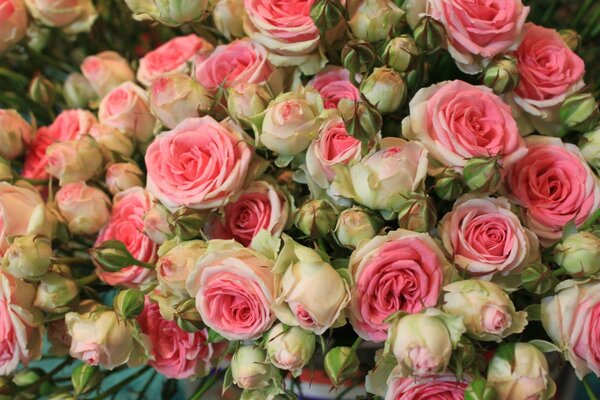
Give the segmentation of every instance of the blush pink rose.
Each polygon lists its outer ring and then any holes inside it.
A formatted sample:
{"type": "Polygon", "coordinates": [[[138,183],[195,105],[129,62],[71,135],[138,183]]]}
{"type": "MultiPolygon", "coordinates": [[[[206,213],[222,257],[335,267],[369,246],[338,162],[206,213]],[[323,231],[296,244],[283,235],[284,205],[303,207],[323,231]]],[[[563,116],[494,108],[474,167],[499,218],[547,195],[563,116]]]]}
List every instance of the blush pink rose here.
{"type": "Polygon", "coordinates": [[[600,281],[594,279],[581,282],[570,280],[562,282],[556,289],[556,295],[544,298],[541,303],[541,313],[543,326],[550,337],[565,353],[565,357],[573,366],[578,377],[582,380],[590,371],[600,377],[600,281]]]}
{"type": "Polygon", "coordinates": [[[474,195],[464,195],[456,201],[452,210],[444,216],[440,223],[438,230],[446,251],[452,256],[457,267],[473,276],[477,276],[481,278],[490,278],[497,273],[505,275],[512,271],[516,271],[539,258],[539,245],[537,237],[529,230],[523,227],[517,216],[511,212],[509,202],[504,198],[478,197],[474,195]]]}
{"type": "Polygon", "coordinates": [[[175,321],[168,321],[161,316],[158,304],[146,300],[143,313],[136,318],[140,325],[142,333],[146,334],[150,340],[152,359],[147,363],[168,378],[179,379],[185,379],[195,376],[203,376],[209,372],[210,360],[213,352],[212,345],[207,342],[207,329],[193,333],[189,333],[180,328],[175,321]]]}
{"type": "Polygon", "coordinates": [[[327,188],[334,178],[335,173],[332,167],[339,164],[346,164],[353,160],[360,160],[361,152],[361,144],[359,140],[348,134],[343,121],[341,117],[336,116],[326,121],[321,127],[319,131],[319,136],[311,142],[306,154],[306,164],[308,173],[315,182],[322,188],[327,188]]]}
{"type": "Polygon", "coordinates": [[[15,371],[21,362],[26,367],[30,361],[40,357],[42,344],[42,332],[39,325],[43,320],[42,312],[32,306],[37,292],[35,286],[15,278],[10,275],[0,271],[0,376],[6,376],[15,371]]]}
{"type": "Polygon", "coordinates": [[[23,0],[0,0],[0,53],[21,40],[25,36],[28,24],[28,17],[26,8],[23,0]]]}
{"type": "Polygon", "coordinates": [[[530,7],[524,7],[521,0],[428,0],[426,12],[441,23],[445,29],[447,37],[447,49],[456,62],[459,68],[467,73],[475,74],[482,70],[487,60],[516,47],[521,39],[523,29],[530,7]]]}
{"type": "Polygon", "coordinates": [[[98,54],[86,57],[81,65],[81,71],[92,87],[97,94],[102,97],[109,93],[113,88],[127,81],[135,81],[135,75],[127,60],[117,53],[112,51],[105,51],[98,54]]]}
{"type": "Polygon", "coordinates": [[[326,60],[319,52],[320,33],[318,29],[313,22],[310,16],[310,9],[315,0],[244,0],[244,6],[246,13],[244,21],[244,29],[249,37],[260,43],[270,51],[269,58],[275,66],[299,66],[304,73],[311,75],[316,73],[323,68],[326,60]]]}
{"type": "Polygon", "coordinates": [[[111,90],[102,100],[99,107],[98,117],[101,124],[114,128],[141,142],[146,142],[153,137],[153,130],[156,123],[156,119],[150,111],[149,101],[147,92],[132,82],[126,82],[111,90]]]}
{"type": "Polygon", "coordinates": [[[383,321],[398,310],[416,314],[425,308],[435,306],[445,283],[449,283],[452,273],[452,267],[446,259],[443,252],[429,235],[403,230],[389,232],[386,236],[377,236],[369,241],[363,243],[352,253],[349,264],[349,268],[354,277],[355,284],[352,289],[352,298],[350,304],[350,321],[358,335],[369,341],[382,342],[387,338],[388,324],[383,321]]]}
{"type": "Polygon", "coordinates": [[[349,72],[341,67],[329,66],[316,75],[312,80],[308,82],[307,86],[315,88],[321,95],[324,101],[324,105],[326,109],[337,108],[341,99],[346,99],[357,102],[360,98],[360,93],[357,87],[352,84],[349,79],[349,72]]]}
{"type": "Polygon", "coordinates": [[[600,186],[597,178],[583,158],[577,146],[565,143],[557,138],[531,136],[525,139],[528,151],[523,155],[518,155],[506,165],[505,189],[510,199],[522,207],[523,219],[525,223],[539,238],[542,245],[549,246],[561,239],[563,228],[573,220],[578,227],[582,224],[600,207],[600,186]]]}
{"type": "Polygon", "coordinates": [[[396,377],[392,379],[384,400],[430,400],[434,399],[445,400],[463,400],[465,391],[467,387],[467,382],[460,381],[452,374],[445,374],[417,378],[411,377],[396,377]]]}
{"type": "Polygon", "coordinates": [[[585,71],[585,66],[583,60],[567,46],[558,33],[554,30],[528,23],[526,26],[524,39],[516,52],[516,57],[518,61],[520,76],[519,84],[510,97],[527,116],[531,124],[526,133],[536,130],[544,134],[555,134],[560,127],[559,116],[559,110],[560,106],[568,96],[580,90],[584,85],[583,79],[585,71]]]}
{"type": "Polygon", "coordinates": [[[12,160],[22,155],[33,139],[32,127],[21,116],[16,110],[10,109],[0,109],[0,157],[1,157],[7,160],[12,160]]]}
{"type": "Polygon", "coordinates": [[[212,236],[221,239],[234,239],[245,246],[249,246],[254,238],[261,230],[265,230],[274,237],[280,236],[288,221],[289,213],[289,206],[286,198],[279,188],[266,181],[254,181],[236,200],[225,206],[223,221],[215,220],[216,230],[212,236]]]}
{"type": "Polygon", "coordinates": [[[48,162],[46,155],[46,151],[49,146],[55,142],[69,141],[77,139],[88,134],[93,125],[98,124],[94,115],[88,111],[78,109],[62,111],[50,126],[39,128],[32,143],[27,152],[22,173],[24,177],[32,179],[45,179],[49,177],[46,169],[48,162]]]}
{"type": "Polygon", "coordinates": [[[194,34],[177,37],[167,42],[155,49],[149,52],[141,59],[137,75],[138,80],[145,86],[150,86],[152,82],[161,76],[169,73],[180,72],[189,72],[189,63],[203,59],[213,50],[213,46],[208,42],[202,38],[194,34]]]}
{"type": "Polygon", "coordinates": [[[28,234],[30,230],[30,226],[34,225],[32,219],[39,209],[44,207],[44,202],[38,191],[28,184],[22,184],[12,185],[6,182],[0,182],[0,256],[3,256],[9,245],[8,238],[28,234]]]}
{"type": "Polygon", "coordinates": [[[269,329],[275,320],[275,316],[271,308],[275,295],[275,283],[272,271],[273,261],[233,241],[212,240],[208,244],[207,252],[197,261],[195,268],[187,279],[187,288],[189,295],[196,299],[196,306],[205,324],[229,340],[245,340],[256,339],[269,329]]]}
{"type": "MultiPolygon", "coordinates": [[[[149,193],[141,187],[134,187],[114,195],[112,212],[109,222],[100,232],[96,241],[96,246],[108,240],[118,240],[124,243],[134,258],[147,263],[152,263],[156,261],[157,245],[153,242],[143,232],[143,216],[152,206],[152,199],[149,193]]],[[[107,272],[98,267],[96,271],[101,280],[112,286],[118,286],[135,287],[147,281],[153,277],[154,271],[138,266],[129,266],[117,272],[107,272]]]]}
{"type": "Polygon", "coordinates": [[[182,122],[173,130],[160,134],[147,150],[145,160],[148,172],[147,188],[163,205],[172,211],[182,206],[200,209],[210,209],[227,204],[230,198],[242,189],[253,154],[253,149],[246,141],[243,130],[229,120],[219,123],[210,116],[200,118],[191,118],[182,122]]]}
{"type": "Polygon", "coordinates": [[[447,167],[461,171],[469,158],[480,157],[505,156],[513,153],[524,146],[510,108],[487,87],[471,85],[461,81],[446,81],[418,91],[410,102],[410,117],[403,122],[403,135],[421,141],[428,149],[430,157],[437,161],[437,165],[432,162],[429,169],[430,174],[437,174],[447,167]]]}
{"type": "Polygon", "coordinates": [[[272,65],[267,59],[267,52],[262,45],[254,41],[246,39],[239,39],[225,45],[218,46],[212,54],[205,59],[200,61],[196,64],[194,73],[196,80],[206,88],[213,91],[222,86],[226,88],[233,87],[243,83],[247,84],[262,83],[266,81],[274,70],[272,65]]]}

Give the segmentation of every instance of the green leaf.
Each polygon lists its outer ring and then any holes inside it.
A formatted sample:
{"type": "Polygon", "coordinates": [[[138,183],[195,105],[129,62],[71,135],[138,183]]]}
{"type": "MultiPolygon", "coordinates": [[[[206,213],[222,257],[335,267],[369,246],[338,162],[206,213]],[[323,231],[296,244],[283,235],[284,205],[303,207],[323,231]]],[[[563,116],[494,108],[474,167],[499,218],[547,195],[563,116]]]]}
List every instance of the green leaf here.
{"type": "Polygon", "coordinates": [[[527,312],[527,320],[530,321],[540,321],[541,319],[541,305],[539,304],[533,304],[528,306],[523,310],[527,312]]]}
{"type": "Polygon", "coordinates": [[[233,377],[231,369],[231,367],[228,367],[226,371],[223,379],[222,394],[223,395],[230,388],[233,383],[233,377]]]}
{"type": "Polygon", "coordinates": [[[532,345],[544,353],[555,352],[561,352],[560,348],[554,344],[550,342],[543,340],[537,340],[537,339],[529,342],[530,345],[532,345]]]}

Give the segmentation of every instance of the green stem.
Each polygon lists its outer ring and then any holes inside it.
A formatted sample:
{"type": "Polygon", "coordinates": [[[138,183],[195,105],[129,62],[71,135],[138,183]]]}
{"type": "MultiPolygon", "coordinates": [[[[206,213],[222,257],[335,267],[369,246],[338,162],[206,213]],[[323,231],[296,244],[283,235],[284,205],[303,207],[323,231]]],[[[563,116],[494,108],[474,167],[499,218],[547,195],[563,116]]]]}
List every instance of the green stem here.
{"type": "Polygon", "coordinates": [[[35,186],[36,185],[45,185],[49,184],[50,180],[46,179],[31,179],[20,176],[16,179],[19,180],[25,181],[35,186]]]}
{"type": "Polygon", "coordinates": [[[122,389],[142,376],[152,367],[146,366],[119,383],[108,390],[100,394],[93,399],[96,400],[101,400],[109,397],[117,393],[122,389]]]}
{"type": "Polygon", "coordinates": [[[354,341],[354,342],[351,348],[352,351],[355,352],[363,341],[363,339],[359,337],[354,341]]]}
{"type": "Polygon", "coordinates": [[[561,267],[557,269],[553,271],[552,270],[552,275],[556,277],[558,277],[562,276],[566,274],[566,269],[563,267],[561,267]]]}
{"type": "Polygon", "coordinates": [[[45,382],[55,378],[55,375],[75,360],[71,358],[68,358],[47,373],[41,377],[36,381],[30,385],[24,387],[16,393],[24,392],[28,392],[35,391],[45,382]]]}
{"type": "Polygon", "coordinates": [[[72,264],[85,263],[89,263],[92,261],[88,258],[80,257],[51,257],[51,261],[55,264],[72,264]]]}
{"type": "Polygon", "coordinates": [[[205,393],[213,386],[217,383],[220,378],[221,380],[222,373],[218,371],[215,371],[215,372],[210,378],[205,381],[203,385],[199,387],[197,391],[192,395],[189,400],[200,400],[205,393]]]}
{"type": "Polygon", "coordinates": [[[355,388],[358,385],[355,383],[348,386],[338,394],[335,398],[335,400],[339,400],[343,399],[345,395],[355,388]]]}
{"type": "Polygon", "coordinates": [[[598,400],[598,399],[594,393],[587,379],[592,374],[588,374],[582,381],[583,385],[590,400],[598,400]]]}
{"type": "Polygon", "coordinates": [[[78,279],[76,281],[77,284],[80,288],[90,284],[94,282],[98,279],[98,277],[95,273],[78,279]]]}

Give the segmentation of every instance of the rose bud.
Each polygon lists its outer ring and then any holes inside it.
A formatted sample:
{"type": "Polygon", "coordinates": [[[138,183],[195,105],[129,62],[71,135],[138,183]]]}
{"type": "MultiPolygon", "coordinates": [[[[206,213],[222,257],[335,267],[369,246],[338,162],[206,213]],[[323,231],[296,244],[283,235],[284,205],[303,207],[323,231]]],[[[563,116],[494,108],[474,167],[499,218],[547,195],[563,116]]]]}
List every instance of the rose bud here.
{"type": "Polygon", "coordinates": [[[521,277],[522,287],[529,292],[536,294],[543,294],[548,292],[556,286],[559,282],[558,278],[552,274],[552,270],[547,266],[541,263],[536,263],[525,268],[521,273],[521,277]]]}
{"type": "Polygon", "coordinates": [[[104,97],[114,88],[125,82],[135,80],[135,75],[127,60],[117,53],[113,51],[105,51],[94,55],[86,57],[81,65],[81,69],[83,74],[99,97],[104,97]]]}
{"type": "Polygon", "coordinates": [[[309,237],[314,238],[322,238],[333,232],[338,215],[337,211],[333,205],[327,200],[312,200],[302,205],[302,206],[298,211],[295,218],[295,223],[296,227],[309,237]]]}
{"type": "Polygon", "coordinates": [[[496,391],[492,385],[484,379],[480,378],[473,381],[469,384],[465,390],[464,395],[464,400],[499,400],[498,395],[496,391]]]}
{"type": "Polygon", "coordinates": [[[149,357],[149,351],[148,344],[141,335],[140,329],[137,322],[122,319],[113,311],[102,307],[93,311],[81,313],[71,312],[66,314],[65,319],[69,335],[72,339],[70,347],[70,356],[81,360],[88,365],[101,366],[110,370],[127,363],[131,367],[135,367],[146,362],[149,357]]]}
{"type": "Polygon", "coordinates": [[[433,53],[439,50],[445,42],[445,38],[446,36],[444,27],[441,23],[430,16],[426,15],[419,20],[413,29],[413,33],[417,47],[427,54],[433,53]]]}
{"type": "Polygon", "coordinates": [[[584,158],[590,165],[600,171],[600,127],[590,132],[584,134],[580,139],[579,146],[581,153],[584,158]]]}
{"type": "Polygon", "coordinates": [[[101,383],[103,378],[103,374],[98,367],[85,364],[78,364],[73,370],[71,374],[71,380],[75,394],[80,395],[91,392],[97,388],[98,388],[101,383]]]}
{"type": "Polygon", "coordinates": [[[90,136],[85,136],[77,140],[62,142],[58,142],[50,145],[46,151],[48,162],[47,170],[49,174],[59,179],[59,184],[61,185],[79,181],[86,181],[94,176],[100,168],[103,160],[97,142],[90,136]]]}
{"type": "Polygon", "coordinates": [[[466,327],[468,335],[478,340],[499,342],[504,338],[512,334],[522,332],[527,324],[527,313],[523,311],[517,312],[507,293],[499,285],[486,281],[472,279],[453,283],[444,287],[444,303],[441,309],[448,314],[463,318],[463,322],[466,327]]]}
{"type": "Polygon", "coordinates": [[[33,384],[39,380],[44,374],[43,370],[39,368],[25,368],[16,372],[12,379],[12,383],[18,387],[25,387],[33,384]]]}
{"type": "Polygon", "coordinates": [[[600,269],[600,238],[589,232],[582,231],[567,237],[554,248],[555,262],[566,270],[568,274],[576,278],[581,278],[596,274],[600,269]]]}
{"type": "Polygon", "coordinates": [[[177,304],[174,310],[177,325],[183,330],[190,333],[196,333],[205,328],[205,326],[202,321],[201,315],[195,305],[195,299],[188,299],[177,304]]]}
{"type": "Polygon", "coordinates": [[[120,131],[113,127],[97,123],[92,126],[89,132],[89,135],[94,138],[99,146],[99,149],[105,162],[115,161],[117,156],[130,157],[133,153],[135,149],[135,145],[132,139],[120,131]]]}
{"type": "Polygon", "coordinates": [[[54,103],[56,99],[57,90],[53,82],[49,80],[41,75],[38,75],[32,79],[29,86],[29,97],[35,102],[45,107],[51,107],[54,103]]]}
{"type": "Polygon", "coordinates": [[[375,63],[376,57],[375,51],[370,43],[363,40],[355,39],[346,43],[341,54],[342,61],[344,68],[350,71],[350,80],[356,73],[365,73],[370,70],[374,63],[375,63]]]}
{"type": "Polygon", "coordinates": [[[70,73],[63,85],[63,91],[62,93],[68,107],[73,109],[84,108],[88,108],[93,101],[97,99],[97,94],[91,85],[91,84],[81,73],[70,73]]]}
{"type": "Polygon", "coordinates": [[[50,240],[40,236],[30,235],[26,235],[15,238],[13,242],[7,250],[2,260],[2,268],[15,277],[24,279],[37,280],[46,274],[51,264],[51,258],[53,253],[50,240]]]}
{"type": "Polygon", "coordinates": [[[534,399],[547,400],[552,399],[556,391],[556,386],[550,375],[547,361],[543,353],[531,344],[525,343],[508,343],[500,347],[488,365],[487,381],[495,387],[500,399],[506,400],[511,399],[534,399]]]}
{"type": "Polygon", "coordinates": [[[411,196],[407,200],[398,211],[398,220],[400,228],[412,231],[425,233],[431,231],[436,224],[437,220],[437,212],[431,198],[426,195],[416,194],[411,196]]]}
{"type": "Polygon", "coordinates": [[[113,127],[123,132],[128,136],[137,140],[140,142],[145,143],[153,137],[153,132],[156,120],[150,111],[147,92],[132,82],[125,82],[111,90],[102,100],[99,107],[98,115],[99,121],[103,124],[113,127]]]}
{"type": "Polygon", "coordinates": [[[487,158],[479,157],[475,157],[468,160],[463,170],[463,175],[466,186],[473,191],[494,193],[497,190],[501,182],[502,174],[501,176],[500,166],[497,158],[491,157],[487,158]]]}
{"type": "Polygon", "coordinates": [[[105,179],[109,191],[114,195],[133,187],[144,187],[144,175],[140,168],[134,162],[125,162],[123,163],[115,163],[108,166],[105,179]]]}
{"type": "Polygon", "coordinates": [[[361,102],[357,102],[349,101],[345,99],[339,102],[339,110],[342,116],[346,130],[348,134],[359,140],[362,145],[362,149],[369,149],[382,128],[383,122],[382,117],[375,107],[365,100],[364,95],[361,102]]]}
{"type": "Polygon", "coordinates": [[[251,118],[263,112],[268,105],[271,97],[264,85],[243,83],[228,89],[227,104],[228,112],[230,116],[243,126],[249,128],[251,127],[251,118]]]}
{"type": "Polygon", "coordinates": [[[14,178],[13,172],[12,170],[10,161],[8,161],[0,157],[0,181],[3,181],[12,182],[14,178]]]}
{"type": "Polygon", "coordinates": [[[382,114],[395,112],[399,107],[403,105],[407,97],[407,87],[405,82],[401,75],[392,69],[383,67],[381,68],[375,68],[372,74],[367,77],[361,84],[360,88],[361,92],[370,103],[382,114]]]}
{"type": "Polygon", "coordinates": [[[581,44],[581,36],[575,30],[569,29],[563,29],[558,32],[561,38],[570,49],[575,52],[578,50],[581,44]]]}
{"type": "Polygon", "coordinates": [[[152,21],[156,21],[158,18],[158,10],[154,1],[155,0],[125,0],[126,4],[133,13],[133,18],[138,21],[143,21],[147,20],[152,21]]]}
{"type": "Polygon", "coordinates": [[[597,100],[594,97],[591,93],[583,93],[579,94],[573,95],[566,99],[560,108],[560,119],[562,124],[566,129],[584,132],[594,128],[600,120],[600,112],[597,100]]]}
{"type": "Polygon", "coordinates": [[[284,246],[277,259],[274,270],[281,274],[280,279],[279,292],[271,307],[280,321],[290,326],[299,326],[304,329],[312,331],[320,335],[332,326],[341,326],[345,324],[345,315],[344,310],[350,299],[350,289],[347,281],[329,264],[323,261],[320,255],[314,250],[301,245],[295,242],[288,236],[283,236],[284,246]]]}
{"type": "Polygon", "coordinates": [[[76,234],[92,235],[98,232],[108,221],[110,217],[110,208],[111,202],[108,196],[102,191],[94,187],[88,186],[83,181],[67,184],[60,188],[56,195],[56,202],[59,212],[65,220],[71,233],[76,234]]]}
{"type": "Polygon", "coordinates": [[[314,334],[299,327],[285,327],[283,324],[279,323],[270,330],[266,339],[265,345],[269,360],[272,363],[278,368],[290,371],[300,371],[311,359],[314,353],[316,345],[316,338],[314,334]]]}
{"type": "Polygon", "coordinates": [[[425,376],[443,372],[449,363],[452,351],[457,345],[465,329],[460,317],[456,317],[445,314],[436,309],[430,308],[423,313],[406,315],[401,317],[396,321],[390,324],[390,333],[387,340],[391,351],[397,359],[399,371],[406,376],[425,376]]]}
{"type": "Polygon", "coordinates": [[[446,169],[440,174],[436,177],[435,186],[435,192],[437,196],[443,200],[449,201],[453,201],[457,199],[463,193],[464,189],[464,183],[462,178],[460,174],[455,171],[451,169],[446,169]]]}
{"type": "Polygon", "coordinates": [[[271,376],[275,373],[272,366],[268,362],[266,358],[266,352],[255,345],[246,345],[238,348],[231,361],[231,371],[234,384],[243,389],[253,389],[265,387],[269,385],[271,376]]]}
{"type": "Polygon", "coordinates": [[[144,214],[143,223],[143,232],[154,242],[160,245],[166,241],[172,239],[174,235],[171,227],[169,223],[169,212],[165,207],[158,203],[156,203],[144,214]]]}
{"type": "Polygon", "coordinates": [[[299,86],[295,91],[281,94],[271,102],[265,112],[258,139],[260,143],[268,149],[283,155],[292,155],[302,152],[307,149],[312,140],[317,136],[322,114],[324,108],[323,101],[318,91],[314,89],[299,86]]]}
{"type": "Polygon", "coordinates": [[[74,280],[54,272],[50,272],[42,277],[38,286],[36,295],[34,305],[44,311],[50,313],[60,314],[65,313],[78,304],[79,294],[79,289],[77,284],[74,280]]]}
{"type": "Polygon", "coordinates": [[[113,300],[113,306],[116,313],[121,319],[133,319],[140,315],[144,309],[144,295],[139,289],[125,289],[120,291],[119,291],[113,300]]]}
{"type": "Polygon", "coordinates": [[[156,265],[157,276],[159,284],[163,293],[168,293],[180,298],[186,298],[189,296],[186,288],[186,280],[194,268],[198,259],[206,252],[206,243],[199,240],[193,240],[184,242],[172,248],[160,257],[156,265]]]}
{"type": "Polygon", "coordinates": [[[91,28],[98,15],[91,0],[56,1],[52,0],[25,0],[26,5],[33,18],[43,25],[51,27],[60,28],[67,34],[74,34],[87,31],[91,28]]]}
{"type": "Polygon", "coordinates": [[[7,160],[13,160],[21,155],[30,143],[33,138],[32,129],[30,125],[24,120],[16,110],[8,109],[0,109],[0,157],[1,157],[7,160]]]}
{"type": "Polygon", "coordinates": [[[345,9],[339,0],[317,0],[312,3],[310,15],[315,25],[321,32],[325,32],[338,26],[345,13],[345,9]]]}
{"type": "Polygon", "coordinates": [[[2,11],[0,14],[0,26],[2,26],[2,31],[0,31],[0,53],[17,43],[25,36],[28,24],[28,17],[26,8],[23,0],[7,0],[2,3],[2,11]]]}
{"type": "Polygon", "coordinates": [[[400,73],[409,71],[415,68],[420,53],[413,37],[406,35],[401,35],[390,40],[386,45],[383,51],[383,59],[386,65],[391,68],[400,73]]]}
{"type": "Polygon", "coordinates": [[[244,4],[244,0],[217,0],[211,15],[216,28],[219,32],[229,40],[246,36],[243,28],[244,4]]]}
{"type": "Polygon", "coordinates": [[[169,221],[175,236],[181,241],[185,241],[197,238],[197,237],[201,236],[201,231],[206,224],[207,216],[205,212],[185,207],[181,207],[181,208],[172,213],[169,221]]]}
{"type": "Polygon", "coordinates": [[[206,114],[211,110],[214,101],[212,96],[209,91],[186,74],[182,73],[173,73],[173,74],[162,76],[153,81],[149,90],[150,96],[150,107],[152,111],[163,124],[167,128],[172,129],[176,127],[180,122],[186,119],[201,116],[206,114]]]}
{"type": "Polygon", "coordinates": [[[492,61],[486,68],[484,74],[484,84],[493,90],[495,94],[500,95],[514,90],[518,86],[520,78],[517,61],[513,56],[504,55],[492,61]]]}
{"type": "Polygon", "coordinates": [[[385,0],[354,0],[349,3],[348,10],[350,18],[348,24],[355,37],[370,42],[377,42],[386,39],[394,34],[399,27],[401,20],[404,15],[404,11],[397,6],[393,1],[385,0]]]}
{"type": "Polygon", "coordinates": [[[382,219],[376,214],[367,209],[358,207],[354,207],[341,211],[335,229],[335,235],[339,243],[344,246],[352,248],[357,247],[360,242],[369,240],[376,236],[384,224],[382,219]]]}
{"type": "Polygon", "coordinates": [[[164,24],[171,26],[177,26],[187,22],[197,21],[202,19],[208,15],[211,4],[210,0],[153,0],[156,6],[159,14],[159,20],[164,24]]]}
{"type": "Polygon", "coordinates": [[[356,353],[356,350],[349,347],[335,347],[328,351],[324,358],[324,368],[330,380],[334,386],[338,386],[357,372],[359,365],[359,360],[356,353]]]}

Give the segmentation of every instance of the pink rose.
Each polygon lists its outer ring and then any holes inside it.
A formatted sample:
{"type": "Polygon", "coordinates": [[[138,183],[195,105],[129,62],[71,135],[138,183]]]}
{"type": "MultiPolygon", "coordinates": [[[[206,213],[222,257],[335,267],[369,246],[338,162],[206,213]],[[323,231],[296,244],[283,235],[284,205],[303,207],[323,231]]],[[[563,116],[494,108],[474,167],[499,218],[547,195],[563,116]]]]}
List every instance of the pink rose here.
{"type": "Polygon", "coordinates": [[[355,283],[352,289],[352,299],[350,305],[350,320],[356,332],[363,338],[370,341],[381,342],[387,338],[388,324],[383,321],[398,310],[416,314],[426,307],[435,307],[444,284],[449,283],[453,270],[435,241],[428,235],[402,230],[389,232],[386,236],[377,236],[369,241],[361,244],[351,255],[349,268],[354,277],[355,283]]]}
{"type": "MultiPolygon", "coordinates": [[[[147,263],[152,263],[156,261],[157,245],[153,242],[143,232],[143,216],[152,206],[152,199],[149,193],[141,187],[133,187],[114,196],[112,213],[108,224],[100,232],[96,241],[96,246],[108,240],[118,240],[124,243],[134,258],[147,263]]],[[[98,275],[103,281],[112,286],[121,285],[129,287],[134,287],[151,279],[154,271],[138,266],[129,266],[117,272],[107,272],[100,268],[96,269],[98,275]]]]}
{"type": "Polygon", "coordinates": [[[541,317],[544,328],[550,337],[565,353],[565,357],[573,366],[579,379],[583,379],[590,371],[600,377],[600,281],[594,280],[580,282],[569,280],[563,282],[556,287],[556,295],[544,298],[541,303],[541,317]]]}
{"type": "Polygon", "coordinates": [[[452,256],[457,267],[473,276],[484,278],[490,278],[497,273],[506,275],[512,271],[516,271],[539,258],[538,239],[532,232],[522,226],[517,216],[511,212],[509,202],[503,198],[478,197],[473,195],[464,195],[456,201],[451,212],[447,213],[441,221],[438,229],[446,251],[452,256]]]}
{"type": "Polygon", "coordinates": [[[81,65],[81,71],[94,90],[102,98],[114,88],[125,82],[135,80],[135,75],[126,59],[117,53],[112,51],[105,51],[98,54],[86,57],[81,65]]]}
{"type": "Polygon", "coordinates": [[[149,52],[141,59],[137,75],[138,80],[145,86],[150,86],[153,81],[165,74],[175,72],[182,72],[187,73],[189,69],[188,63],[203,59],[213,50],[213,46],[208,42],[202,38],[194,34],[177,37],[172,39],[155,49],[149,52]]]}
{"type": "Polygon", "coordinates": [[[243,340],[256,339],[269,329],[276,319],[271,308],[275,295],[275,285],[272,270],[273,262],[257,253],[232,241],[215,240],[210,242],[206,252],[197,262],[195,268],[189,276],[187,282],[188,293],[196,299],[196,306],[205,324],[229,340],[243,340]]]}
{"type": "Polygon", "coordinates": [[[98,122],[95,117],[91,112],[77,109],[62,111],[50,126],[39,128],[32,143],[26,155],[23,171],[23,176],[27,178],[36,179],[45,179],[49,176],[46,170],[47,163],[46,150],[53,142],[74,140],[88,134],[92,126],[98,122]]]}
{"type": "Polygon", "coordinates": [[[25,149],[30,143],[33,137],[31,126],[23,119],[17,111],[10,109],[0,109],[0,156],[8,160],[12,160],[18,157],[23,153],[25,149]]]}
{"type": "Polygon", "coordinates": [[[301,70],[308,75],[314,74],[324,67],[326,61],[319,48],[320,37],[318,28],[314,24],[310,16],[310,9],[315,0],[290,0],[283,2],[267,0],[244,0],[244,6],[247,14],[244,20],[244,29],[249,37],[259,42],[269,50],[269,59],[276,66],[300,66],[301,70]]]}
{"type": "Polygon", "coordinates": [[[266,181],[255,181],[233,202],[224,207],[224,222],[216,220],[214,229],[218,230],[213,237],[221,239],[234,239],[245,246],[249,246],[253,238],[263,229],[273,236],[280,236],[287,223],[289,215],[289,206],[286,198],[277,187],[266,181]]]}
{"type": "Polygon", "coordinates": [[[432,399],[449,400],[463,400],[465,390],[467,387],[467,383],[463,381],[458,381],[454,374],[450,374],[436,375],[418,378],[410,377],[397,377],[393,378],[385,397],[385,400],[428,400],[432,399]]]}
{"type": "Polygon", "coordinates": [[[59,212],[66,220],[69,230],[75,234],[85,234],[90,235],[98,232],[110,218],[110,207],[111,203],[109,197],[102,191],[94,187],[88,186],[83,182],[77,182],[65,185],[59,189],[56,195],[56,202],[59,212]]]}
{"type": "Polygon", "coordinates": [[[23,0],[0,0],[0,53],[10,47],[14,44],[19,42],[25,35],[28,24],[28,20],[27,11],[23,0]]]}
{"type": "Polygon", "coordinates": [[[566,45],[558,33],[554,30],[528,23],[525,27],[525,37],[516,52],[520,75],[519,85],[510,96],[513,100],[529,117],[529,121],[533,126],[528,128],[528,133],[537,130],[544,134],[555,134],[560,127],[558,111],[565,98],[579,90],[584,86],[583,78],[585,71],[584,61],[566,45]]]}
{"type": "Polygon", "coordinates": [[[185,379],[195,376],[203,376],[209,372],[210,360],[213,352],[212,345],[207,342],[207,331],[203,330],[195,333],[190,333],[181,329],[175,321],[167,321],[161,316],[158,305],[147,300],[142,313],[137,319],[143,333],[147,335],[151,343],[151,350],[152,358],[148,363],[160,373],[169,378],[180,379],[185,379]]]}
{"type": "Polygon", "coordinates": [[[574,221],[577,226],[582,224],[600,207],[600,186],[596,177],[583,158],[579,150],[575,145],[564,143],[559,139],[537,136],[531,136],[525,139],[528,150],[524,155],[518,155],[505,166],[506,173],[505,182],[507,195],[522,208],[524,222],[539,238],[542,246],[550,246],[561,238],[563,229],[569,222],[574,221]]]}
{"type": "Polygon", "coordinates": [[[521,0],[478,0],[474,2],[469,0],[428,0],[426,12],[441,23],[445,29],[447,37],[447,48],[461,70],[467,73],[476,74],[482,70],[487,60],[516,47],[521,38],[524,25],[529,11],[529,7],[524,7],[521,0]]]}
{"type": "Polygon", "coordinates": [[[326,121],[321,127],[319,131],[319,136],[311,142],[306,154],[306,165],[309,174],[321,188],[327,188],[334,178],[335,173],[332,167],[338,164],[346,164],[353,160],[360,160],[361,152],[361,145],[359,140],[352,136],[350,136],[346,130],[345,125],[341,117],[336,116],[326,121]]]}
{"type": "Polygon", "coordinates": [[[325,109],[337,108],[341,99],[346,99],[357,102],[360,98],[360,93],[357,87],[352,84],[349,79],[349,72],[345,69],[335,66],[329,66],[316,75],[312,80],[308,82],[307,86],[312,87],[319,91],[324,101],[325,109]]]}
{"type": "Polygon", "coordinates": [[[153,137],[153,131],[156,121],[150,110],[148,96],[147,92],[132,82],[125,82],[110,91],[102,100],[99,107],[98,117],[101,123],[119,130],[141,142],[146,142],[153,137]]]}
{"type": "Polygon", "coordinates": [[[212,54],[205,59],[200,61],[196,64],[194,73],[196,80],[206,88],[213,91],[222,86],[227,88],[235,86],[242,83],[262,83],[266,81],[273,71],[273,67],[267,59],[267,53],[264,47],[259,43],[246,39],[239,39],[225,45],[218,46],[212,54]]]}
{"type": "Polygon", "coordinates": [[[27,234],[35,221],[33,221],[34,213],[37,210],[44,207],[44,203],[38,191],[28,184],[22,184],[12,185],[6,182],[0,182],[0,256],[3,256],[5,252],[9,247],[8,238],[27,234]]]}
{"type": "Polygon", "coordinates": [[[470,158],[479,157],[505,156],[513,153],[524,145],[509,107],[487,87],[471,85],[461,81],[447,81],[419,90],[410,102],[410,117],[403,122],[403,135],[421,141],[429,151],[429,155],[440,164],[430,164],[430,174],[438,174],[445,167],[453,168],[460,171],[470,158]]]}
{"type": "Polygon", "coordinates": [[[148,172],[147,185],[149,191],[169,209],[173,211],[181,206],[199,209],[209,209],[225,205],[231,197],[242,189],[254,150],[246,141],[242,130],[230,121],[219,123],[209,116],[201,118],[191,118],[182,122],[173,130],[160,134],[147,150],[145,160],[148,172]]]}
{"type": "Polygon", "coordinates": [[[2,334],[0,338],[0,376],[6,376],[15,371],[20,363],[27,366],[29,361],[40,357],[42,344],[42,332],[39,325],[43,318],[41,311],[33,307],[36,291],[36,287],[10,275],[0,271],[0,325],[2,334]]]}

